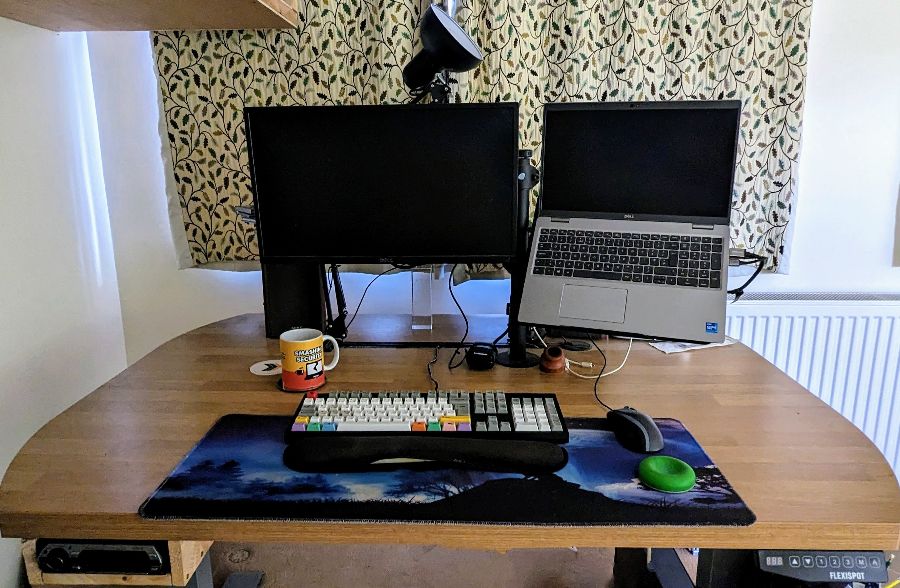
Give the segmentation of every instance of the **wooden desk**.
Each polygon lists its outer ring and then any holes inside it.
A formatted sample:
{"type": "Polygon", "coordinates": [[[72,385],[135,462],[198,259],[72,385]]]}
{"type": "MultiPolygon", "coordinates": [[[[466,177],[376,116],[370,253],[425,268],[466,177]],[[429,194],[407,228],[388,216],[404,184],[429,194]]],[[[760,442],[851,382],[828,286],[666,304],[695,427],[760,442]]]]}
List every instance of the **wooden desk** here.
{"type": "MultiPolygon", "coordinates": [[[[757,515],[758,523],[748,527],[682,527],[662,526],[571,528],[396,524],[143,520],[136,512],[142,502],[220,416],[230,413],[285,414],[293,412],[299,397],[275,390],[273,380],[250,375],[247,367],[255,361],[278,356],[278,342],[265,340],[261,315],[244,315],[200,328],[164,345],[48,423],[28,441],[11,464],[0,487],[0,532],[6,537],[47,537],[345,543],[415,543],[477,548],[551,547],[555,546],[777,548],[897,550],[900,539],[900,489],[891,470],[874,445],[848,421],[742,344],[668,356],[637,342],[625,369],[600,383],[602,396],[610,405],[630,404],[655,416],[681,419],[757,515]]],[[[589,382],[565,375],[544,375],[535,370],[447,371],[448,350],[442,350],[434,373],[442,389],[555,391],[567,416],[601,416],[589,382]]],[[[326,389],[343,387],[378,390],[430,388],[425,366],[433,352],[428,349],[345,349],[326,389]]],[[[623,340],[605,344],[611,365],[618,365],[626,347],[623,340]]]]}

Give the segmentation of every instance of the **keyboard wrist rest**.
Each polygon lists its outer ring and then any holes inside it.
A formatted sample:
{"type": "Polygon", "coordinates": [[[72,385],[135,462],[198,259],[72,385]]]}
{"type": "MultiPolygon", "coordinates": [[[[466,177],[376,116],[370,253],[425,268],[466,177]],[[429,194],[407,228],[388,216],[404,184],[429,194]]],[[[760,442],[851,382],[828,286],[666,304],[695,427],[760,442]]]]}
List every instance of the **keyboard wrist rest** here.
{"type": "Polygon", "coordinates": [[[309,436],[302,441],[287,446],[283,455],[285,465],[294,470],[306,472],[327,472],[362,471],[383,468],[371,465],[379,460],[402,458],[429,460],[453,467],[501,472],[514,472],[527,474],[555,472],[566,465],[568,457],[564,448],[555,443],[540,441],[500,439],[496,440],[477,438],[473,439],[431,438],[424,436],[392,436],[386,435],[370,436],[334,437],[324,434],[319,438],[309,436]]]}

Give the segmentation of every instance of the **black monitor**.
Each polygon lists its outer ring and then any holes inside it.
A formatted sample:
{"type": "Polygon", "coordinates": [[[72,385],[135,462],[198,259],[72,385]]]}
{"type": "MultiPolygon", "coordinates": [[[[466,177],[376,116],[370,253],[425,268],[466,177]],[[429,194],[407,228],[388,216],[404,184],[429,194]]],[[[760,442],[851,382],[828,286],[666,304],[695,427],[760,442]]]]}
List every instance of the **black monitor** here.
{"type": "Polygon", "coordinates": [[[664,101],[640,103],[554,104],[545,106],[541,203],[542,214],[604,218],[632,218],[638,220],[681,220],[690,216],[694,222],[727,223],[730,216],[730,198],[733,188],[735,151],[741,108],[739,101],[664,101]]]}
{"type": "Polygon", "coordinates": [[[516,255],[519,196],[517,188],[518,107],[516,103],[364,106],[311,106],[247,108],[245,114],[261,259],[265,262],[366,263],[404,264],[511,261],[516,255]]]}

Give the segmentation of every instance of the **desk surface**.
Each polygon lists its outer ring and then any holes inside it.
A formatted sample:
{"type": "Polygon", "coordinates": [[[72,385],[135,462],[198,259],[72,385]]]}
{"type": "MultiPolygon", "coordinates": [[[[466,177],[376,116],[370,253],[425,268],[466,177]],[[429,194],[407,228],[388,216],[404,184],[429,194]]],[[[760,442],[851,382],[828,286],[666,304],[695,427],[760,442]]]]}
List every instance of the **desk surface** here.
{"type": "MultiPolygon", "coordinates": [[[[632,405],[653,415],[681,419],[758,516],[758,522],[750,527],[616,527],[566,528],[453,525],[336,524],[256,521],[166,521],[141,519],[136,512],[142,502],[219,417],[228,413],[291,414],[299,397],[277,391],[272,379],[252,376],[247,369],[252,362],[277,356],[278,343],[264,339],[261,315],[243,315],[198,329],[168,342],[48,423],[24,446],[10,466],[0,487],[0,531],[4,537],[46,537],[347,543],[412,543],[491,548],[573,546],[868,549],[897,550],[900,537],[900,488],[890,468],[872,443],[845,419],[748,348],[738,345],[666,356],[643,343],[636,343],[625,369],[601,382],[601,395],[609,405],[632,405]]],[[[502,368],[479,373],[460,368],[449,375],[446,364],[450,351],[442,349],[435,373],[442,389],[555,391],[567,416],[602,416],[587,381],[568,376],[502,368]]],[[[425,366],[433,352],[428,349],[346,349],[326,388],[389,389],[429,389],[425,366]]],[[[614,340],[605,344],[611,365],[619,364],[627,342],[614,340]]]]}

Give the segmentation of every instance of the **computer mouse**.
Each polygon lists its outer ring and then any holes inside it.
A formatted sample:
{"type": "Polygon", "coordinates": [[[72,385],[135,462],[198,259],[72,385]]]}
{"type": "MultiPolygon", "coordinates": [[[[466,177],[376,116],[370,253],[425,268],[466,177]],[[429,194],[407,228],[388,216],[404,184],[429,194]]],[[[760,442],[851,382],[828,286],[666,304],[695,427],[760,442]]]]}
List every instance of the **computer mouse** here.
{"type": "Polygon", "coordinates": [[[633,408],[627,406],[621,409],[609,411],[607,415],[608,422],[618,441],[623,447],[632,451],[643,453],[654,453],[664,449],[664,442],[661,432],[651,417],[633,408]]]}

